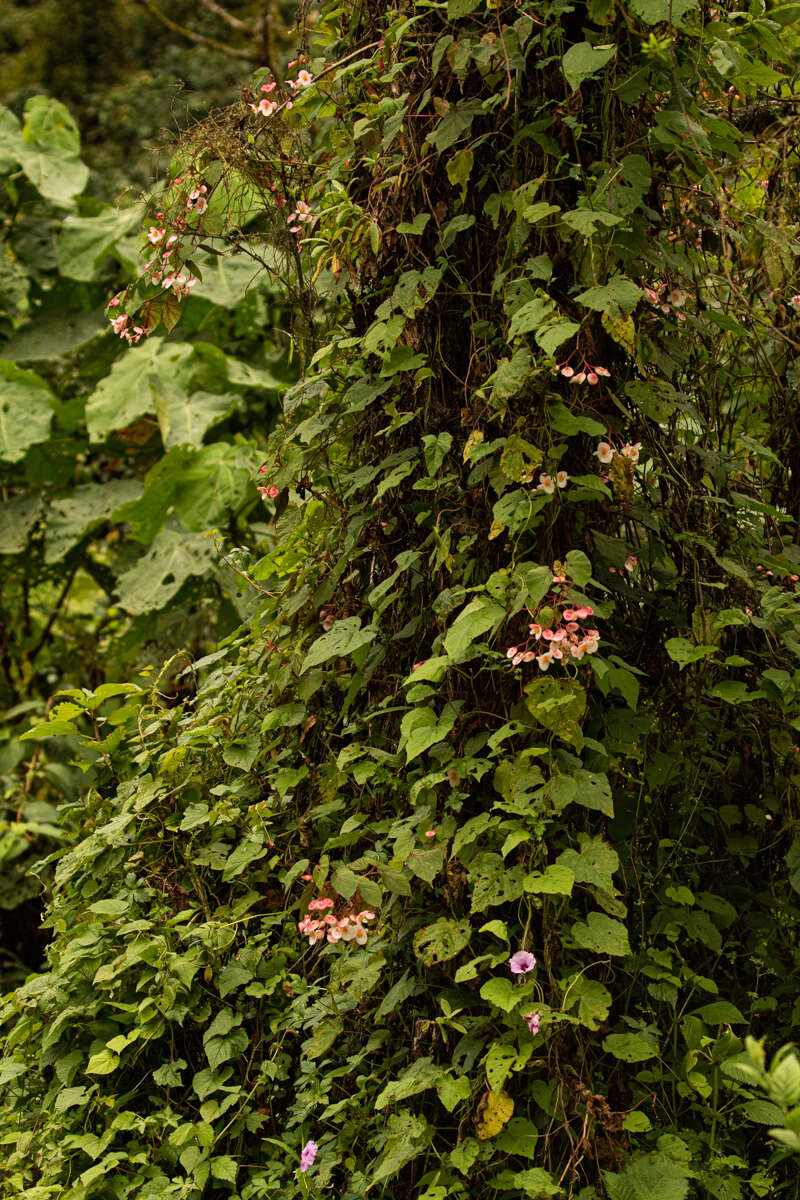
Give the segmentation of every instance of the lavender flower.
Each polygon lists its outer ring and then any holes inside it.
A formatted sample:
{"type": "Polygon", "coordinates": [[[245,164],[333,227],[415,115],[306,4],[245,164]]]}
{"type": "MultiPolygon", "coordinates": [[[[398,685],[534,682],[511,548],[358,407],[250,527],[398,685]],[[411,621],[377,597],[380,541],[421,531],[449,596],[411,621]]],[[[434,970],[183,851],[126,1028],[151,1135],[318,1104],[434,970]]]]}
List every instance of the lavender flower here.
{"type": "Polygon", "coordinates": [[[524,950],[519,950],[509,959],[509,967],[512,974],[519,975],[523,975],[533,970],[536,964],[536,960],[533,954],[524,950]]]}
{"type": "Polygon", "coordinates": [[[302,1149],[300,1160],[300,1172],[306,1172],[313,1164],[316,1158],[318,1151],[318,1144],[313,1141],[309,1140],[302,1149]]]}

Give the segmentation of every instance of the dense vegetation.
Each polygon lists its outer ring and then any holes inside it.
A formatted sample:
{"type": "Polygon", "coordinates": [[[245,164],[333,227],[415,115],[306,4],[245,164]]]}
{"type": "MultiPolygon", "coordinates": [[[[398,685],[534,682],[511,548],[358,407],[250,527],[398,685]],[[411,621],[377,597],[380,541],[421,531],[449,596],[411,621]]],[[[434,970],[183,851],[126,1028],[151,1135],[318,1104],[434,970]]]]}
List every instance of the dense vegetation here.
{"type": "Polygon", "coordinates": [[[796,8],[701,9],[692,0],[522,4],[460,0],[352,3],[307,12],[289,69],[258,68],[239,101],[190,128],[175,149],[165,185],[135,208],[77,199],[88,182],[70,114],[39,96],[0,124],[9,228],[0,446],[5,471],[3,619],[23,637],[6,645],[8,842],[18,866],[12,888],[33,887],[33,847],[54,838],[59,848],[35,871],[47,882],[47,964],[5,997],[3,1194],[28,1200],[181,1197],[575,1197],[620,1200],[796,1196],[800,1123],[800,1062],[788,1043],[798,1019],[800,520],[798,393],[796,8]],[[93,314],[110,297],[103,333],[93,314]]]}

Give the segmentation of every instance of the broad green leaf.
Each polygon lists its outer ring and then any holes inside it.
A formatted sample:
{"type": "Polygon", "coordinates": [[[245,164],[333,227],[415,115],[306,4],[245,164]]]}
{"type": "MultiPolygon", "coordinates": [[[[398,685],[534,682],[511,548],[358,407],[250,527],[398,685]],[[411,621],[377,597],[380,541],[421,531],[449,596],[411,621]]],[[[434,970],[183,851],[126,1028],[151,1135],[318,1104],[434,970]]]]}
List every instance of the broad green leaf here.
{"type": "Polygon", "coordinates": [[[371,1174],[371,1184],[377,1184],[397,1177],[405,1166],[425,1150],[431,1140],[432,1132],[425,1119],[405,1110],[389,1115],[386,1126],[387,1137],[382,1153],[371,1174]]]}
{"type": "Polygon", "coordinates": [[[480,994],[483,999],[507,1013],[515,1009],[524,998],[529,998],[529,991],[514,985],[510,979],[505,977],[495,977],[485,982],[480,989],[480,994]]]}
{"type": "Polygon", "coordinates": [[[22,552],[27,546],[28,538],[44,508],[44,500],[37,494],[30,495],[22,494],[0,506],[0,554],[16,554],[22,552]]]}
{"type": "Polygon", "coordinates": [[[518,1155],[525,1158],[532,1159],[537,1156],[537,1146],[539,1139],[539,1131],[532,1121],[523,1117],[512,1117],[496,1140],[496,1147],[504,1153],[518,1155]]]}
{"type": "Polygon", "coordinates": [[[137,480],[121,479],[99,484],[85,484],[74,489],[66,496],[57,498],[51,504],[45,529],[45,562],[50,563],[58,561],[89,532],[103,522],[113,519],[113,514],[121,504],[132,501],[141,494],[141,485],[137,480]]]}
{"type": "Polygon", "coordinates": [[[226,1155],[220,1155],[210,1158],[211,1177],[235,1185],[239,1168],[234,1158],[226,1155]]]}
{"type": "Polygon", "coordinates": [[[578,1018],[581,1023],[591,1030],[595,1030],[606,1021],[612,1004],[612,996],[608,989],[602,984],[597,981],[587,978],[585,974],[579,974],[570,984],[568,991],[571,1002],[578,998],[578,1018]]]}
{"type": "Polygon", "coordinates": [[[499,1092],[503,1086],[517,1057],[517,1052],[516,1048],[507,1043],[495,1041],[490,1047],[485,1062],[485,1067],[487,1082],[491,1091],[499,1092]]]}
{"type": "Polygon", "coordinates": [[[478,596],[471,601],[455,620],[445,636],[444,647],[447,654],[455,661],[483,634],[497,627],[506,615],[506,610],[488,597],[478,596]]]}
{"type": "Polygon", "coordinates": [[[603,1041],[603,1050],[624,1062],[633,1063],[644,1061],[657,1055],[659,1047],[649,1039],[634,1033],[608,1035],[603,1041]]]}
{"type": "Polygon", "coordinates": [[[350,617],[337,620],[331,629],[316,640],[307,652],[300,669],[301,674],[334,658],[341,658],[350,656],[357,650],[372,643],[377,635],[377,631],[370,628],[362,628],[359,617],[350,617]]]}
{"type": "Polygon", "coordinates": [[[140,224],[144,213],[144,205],[138,204],[125,209],[107,208],[99,215],[92,217],[82,217],[72,214],[65,219],[61,231],[58,250],[59,273],[67,277],[80,280],[92,280],[117,241],[132,229],[140,224]]]}
{"type": "Polygon", "coordinates": [[[379,1111],[390,1105],[435,1086],[443,1070],[430,1058],[423,1057],[419,1059],[396,1079],[386,1085],[374,1101],[374,1108],[379,1111]]]}
{"type": "Polygon", "coordinates": [[[439,717],[432,707],[419,707],[412,709],[405,714],[401,722],[401,747],[405,749],[407,763],[446,738],[455,724],[457,711],[453,704],[446,704],[439,717]]]}
{"type": "Polygon", "coordinates": [[[468,1076],[453,1076],[448,1073],[440,1076],[436,1084],[437,1093],[442,1104],[448,1112],[453,1112],[459,1103],[469,1098],[471,1094],[471,1084],[468,1076]]]}
{"type": "Polygon", "coordinates": [[[618,1174],[604,1173],[604,1184],[610,1200],[686,1200],[688,1192],[688,1167],[665,1154],[655,1153],[651,1155],[637,1155],[629,1162],[624,1171],[618,1174]]]}
{"type": "Polygon", "coordinates": [[[165,448],[180,445],[200,446],[208,429],[228,415],[240,399],[233,393],[216,394],[202,391],[186,392],[175,384],[158,376],[151,375],[151,385],[153,396],[153,409],[157,416],[165,448]]]}
{"type": "Polygon", "coordinates": [[[571,871],[577,883],[585,883],[597,887],[605,892],[611,893],[615,891],[612,877],[619,867],[619,859],[616,851],[599,837],[590,838],[582,833],[579,837],[580,850],[568,849],[559,854],[557,862],[571,871]]]}
{"type": "Polygon", "coordinates": [[[572,800],[584,807],[599,811],[609,817],[614,817],[614,809],[609,782],[606,774],[590,772],[582,769],[573,772],[572,777],[576,785],[576,790],[572,800]]]}
{"type": "Polygon", "coordinates": [[[630,0],[630,10],[651,26],[669,22],[677,26],[681,25],[686,15],[698,8],[698,0],[630,0]]]}
{"type": "Polygon", "coordinates": [[[573,924],[571,931],[577,945],[581,948],[590,950],[596,953],[620,956],[630,953],[627,930],[621,922],[604,914],[595,911],[588,914],[585,922],[581,921],[573,924]]]}
{"type": "Polygon", "coordinates": [[[263,290],[265,281],[263,266],[245,254],[234,256],[230,254],[212,255],[199,250],[192,255],[192,263],[196,262],[202,276],[191,298],[204,301],[227,308],[234,308],[251,292],[263,290]]]}
{"type": "Polygon", "coordinates": [[[583,81],[603,69],[616,54],[616,45],[594,46],[585,41],[573,44],[562,58],[562,69],[568,84],[573,91],[578,89],[583,81]]]}
{"type": "Polygon", "coordinates": [[[556,733],[566,742],[576,742],[580,733],[580,725],[586,706],[587,698],[583,687],[575,680],[541,675],[525,687],[527,708],[536,721],[550,731],[556,733]]]}
{"type": "Polygon", "coordinates": [[[529,893],[539,894],[570,895],[574,884],[573,872],[563,865],[557,864],[552,864],[543,872],[534,872],[526,875],[523,882],[524,890],[529,893]]]}
{"type": "Polygon", "coordinates": [[[532,1200],[543,1200],[556,1195],[562,1191],[559,1185],[548,1172],[539,1167],[522,1170],[504,1170],[490,1180],[491,1187],[504,1191],[512,1191],[518,1196],[524,1195],[532,1200]]]}
{"type": "Polygon", "coordinates": [[[235,848],[226,860],[222,875],[222,881],[227,882],[239,876],[255,862],[262,858],[268,853],[269,847],[263,843],[263,834],[248,834],[235,848]]]}
{"type": "Polygon", "coordinates": [[[63,207],[70,207],[75,196],[84,190],[89,176],[88,167],[79,159],[80,138],[77,125],[66,107],[58,101],[39,95],[28,100],[24,109],[23,144],[19,151],[20,165],[30,181],[42,196],[63,207]]]}
{"type": "Polygon", "coordinates": [[[471,935],[471,925],[467,919],[457,920],[444,917],[431,924],[422,928],[414,936],[414,951],[426,966],[432,966],[452,958],[468,945],[471,935]]]}
{"type": "Polygon", "coordinates": [[[629,279],[620,275],[612,277],[605,285],[592,287],[576,296],[576,301],[595,311],[617,313],[620,309],[624,312],[631,312],[636,306],[643,293],[641,289],[629,279]]]}
{"type": "Polygon", "coordinates": [[[119,1064],[119,1055],[106,1048],[91,1056],[86,1067],[86,1074],[90,1074],[104,1075],[109,1074],[115,1070],[119,1064]]]}
{"type": "Polygon", "coordinates": [[[175,387],[188,382],[193,349],[190,345],[183,343],[166,344],[159,337],[150,337],[139,345],[126,349],[115,362],[109,374],[103,379],[87,401],[86,418],[89,436],[92,442],[100,442],[112,431],[126,427],[145,414],[154,411],[153,376],[169,380],[175,387]]]}
{"type": "Polygon", "coordinates": [[[54,359],[70,354],[109,331],[110,327],[100,314],[93,312],[79,312],[33,319],[22,326],[3,348],[3,355],[13,362],[34,362],[54,359]]]}
{"type": "Polygon", "coordinates": [[[24,151],[24,143],[20,123],[14,114],[5,106],[0,104],[0,174],[5,175],[14,169],[21,161],[21,156],[24,151]]]}
{"type": "Polygon", "coordinates": [[[0,460],[13,463],[21,460],[30,446],[46,441],[49,436],[55,400],[43,379],[34,373],[20,368],[10,361],[0,360],[0,460]]]}
{"type": "Polygon", "coordinates": [[[670,658],[678,664],[681,670],[686,666],[690,664],[712,656],[717,652],[718,647],[714,645],[698,645],[684,638],[669,638],[665,643],[665,648],[670,658]]]}
{"type": "Polygon", "coordinates": [[[325,1054],[338,1039],[343,1029],[343,1021],[338,1017],[333,1017],[317,1025],[311,1037],[304,1042],[302,1047],[304,1058],[312,1060],[325,1054]]]}
{"type": "Polygon", "coordinates": [[[119,604],[133,616],[162,608],[171,600],[190,577],[207,574],[215,559],[213,543],[203,535],[190,535],[181,530],[166,529],[157,535],[148,551],[128,570],[118,578],[119,604]]]}

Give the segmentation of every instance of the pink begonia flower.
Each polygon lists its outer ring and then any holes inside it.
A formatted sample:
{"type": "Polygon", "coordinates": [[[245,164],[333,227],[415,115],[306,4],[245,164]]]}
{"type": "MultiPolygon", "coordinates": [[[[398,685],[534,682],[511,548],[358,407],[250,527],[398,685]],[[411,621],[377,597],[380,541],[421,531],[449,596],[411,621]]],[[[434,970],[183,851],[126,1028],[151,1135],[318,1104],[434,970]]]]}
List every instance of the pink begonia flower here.
{"type": "Polygon", "coordinates": [[[540,1029],[541,1017],[538,1011],[534,1011],[523,1014],[523,1020],[525,1020],[532,1035],[536,1036],[540,1029]]]}
{"type": "Polygon", "coordinates": [[[518,651],[518,646],[510,646],[506,652],[506,658],[513,659],[516,655],[518,651]]]}
{"type": "Polygon", "coordinates": [[[312,1166],[315,1161],[319,1149],[318,1144],[311,1140],[309,1140],[302,1149],[300,1160],[300,1170],[303,1174],[312,1166]]]}
{"type": "Polygon", "coordinates": [[[430,829],[425,832],[425,838],[431,839],[436,836],[436,829],[430,829]]]}
{"type": "Polygon", "coordinates": [[[572,378],[572,383],[582,383],[586,381],[587,375],[585,371],[581,371],[572,378]]]}
{"type": "Polygon", "coordinates": [[[567,485],[569,476],[567,472],[563,470],[557,472],[556,477],[556,483],[559,489],[564,489],[567,485]]]}
{"type": "Polygon", "coordinates": [[[313,82],[313,78],[309,71],[305,69],[301,69],[298,73],[295,85],[297,87],[304,87],[309,85],[313,82]]]}
{"type": "Polygon", "coordinates": [[[119,297],[113,297],[108,303],[108,307],[111,308],[118,307],[120,303],[119,297]]]}
{"type": "Polygon", "coordinates": [[[790,302],[791,306],[796,310],[800,310],[800,294],[796,294],[791,297],[790,302]]]}
{"type": "Polygon", "coordinates": [[[536,623],[534,623],[529,626],[529,630],[531,635],[538,639],[542,636],[543,628],[542,626],[536,623]]]}
{"type": "Polygon", "coordinates": [[[574,633],[579,630],[579,626],[577,621],[571,621],[566,624],[566,629],[568,633],[574,633]]]}
{"type": "Polygon", "coordinates": [[[112,327],[115,334],[121,335],[127,326],[130,318],[124,314],[116,318],[112,318],[111,321],[112,327]]]}
{"type": "Polygon", "coordinates": [[[546,671],[549,667],[553,657],[549,651],[537,656],[537,663],[541,671],[546,671]]]}
{"type": "Polygon", "coordinates": [[[166,230],[162,228],[151,226],[148,233],[148,240],[151,245],[158,245],[164,237],[166,230]]]}
{"type": "Polygon", "coordinates": [[[599,381],[598,374],[594,371],[587,372],[586,381],[591,385],[596,385],[599,381]]]}
{"type": "Polygon", "coordinates": [[[622,455],[628,458],[635,464],[639,462],[639,454],[643,444],[637,442],[634,444],[627,444],[622,447],[621,452],[622,455]]]}
{"type": "Polygon", "coordinates": [[[563,619],[567,622],[573,622],[576,616],[576,612],[572,609],[566,608],[563,612],[563,619]]]}
{"type": "Polygon", "coordinates": [[[539,488],[536,490],[541,490],[548,494],[552,494],[555,490],[555,484],[552,478],[549,474],[544,473],[539,475],[539,488]]]}
{"type": "Polygon", "coordinates": [[[559,575],[554,574],[552,578],[552,584],[560,584],[565,582],[565,576],[559,575]]]}
{"type": "Polygon", "coordinates": [[[261,90],[268,94],[275,90],[276,84],[273,80],[273,82],[265,83],[261,85],[261,90]]]}
{"type": "Polygon", "coordinates": [[[632,572],[635,568],[637,564],[637,560],[634,556],[630,556],[625,559],[624,566],[628,572],[632,572]]]}
{"type": "Polygon", "coordinates": [[[533,970],[536,964],[536,960],[533,954],[525,950],[519,950],[513,954],[509,960],[509,968],[512,974],[519,975],[528,973],[533,970]]]}
{"type": "Polygon", "coordinates": [[[595,614],[591,606],[586,605],[577,609],[575,614],[578,619],[584,619],[595,614]]]}
{"type": "Polygon", "coordinates": [[[573,368],[569,364],[561,368],[561,375],[566,378],[572,378],[575,373],[573,368]]]}
{"type": "Polygon", "coordinates": [[[306,201],[298,200],[296,207],[296,216],[298,221],[307,222],[311,220],[313,215],[312,212],[311,207],[306,201]]]}
{"type": "Polygon", "coordinates": [[[603,441],[599,443],[595,453],[601,463],[606,464],[611,463],[614,457],[615,452],[613,448],[608,442],[603,441]]]}
{"type": "Polygon", "coordinates": [[[603,377],[610,378],[610,371],[606,368],[602,366],[595,366],[594,370],[596,374],[603,377]]]}

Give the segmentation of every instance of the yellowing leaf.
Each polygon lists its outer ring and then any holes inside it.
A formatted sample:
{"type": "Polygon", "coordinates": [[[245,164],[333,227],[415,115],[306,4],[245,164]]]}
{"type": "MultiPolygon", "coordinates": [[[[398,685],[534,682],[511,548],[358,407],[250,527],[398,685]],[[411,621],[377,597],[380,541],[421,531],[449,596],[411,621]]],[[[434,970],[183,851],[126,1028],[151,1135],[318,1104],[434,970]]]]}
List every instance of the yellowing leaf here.
{"type": "Polygon", "coordinates": [[[509,1121],[514,1111],[514,1100],[504,1091],[497,1092],[487,1091],[480,1102],[475,1121],[477,1137],[481,1140],[487,1140],[496,1136],[509,1121]]]}

